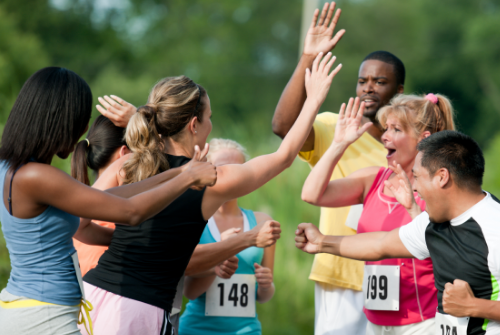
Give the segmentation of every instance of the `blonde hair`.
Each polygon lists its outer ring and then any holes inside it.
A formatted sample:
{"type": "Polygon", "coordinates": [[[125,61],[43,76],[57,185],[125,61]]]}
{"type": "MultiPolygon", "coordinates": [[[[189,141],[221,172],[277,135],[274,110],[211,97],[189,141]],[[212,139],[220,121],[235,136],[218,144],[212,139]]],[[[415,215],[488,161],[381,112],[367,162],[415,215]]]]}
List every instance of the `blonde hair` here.
{"type": "Polygon", "coordinates": [[[440,94],[436,94],[438,102],[435,104],[424,96],[410,95],[405,95],[401,94],[394,97],[388,105],[381,108],[377,114],[377,118],[382,126],[386,129],[386,123],[389,116],[392,115],[396,116],[406,130],[412,129],[418,138],[423,132],[428,131],[432,134],[444,130],[453,130],[455,129],[453,108],[448,98],[440,94]]]}
{"type": "Polygon", "coordinates": [[[240,144],[230,139],[214,138],[209,143],[209,151],[207,155],[207,160],[211,162],[211,156],[215,153],[221,150],[226,149],[234,149],[240,152],[244,158],[245,163],[248,159],[249,161],[249,156],[246,149],[240,144]]]}
{"type": "Polygon", "coordinates": [[[137,113],[132,116],[126,129],[125,137],[128,147],[134,153],[131,157],[123,166],[124,176],[124,185],[143,180],[169,169],[168,161],[164,152],[164,138],[171,137],[176,140],[182,131],[192,118],[196,117],[202,122],[202,113],[205,108],[205,99],[200,99],[206,95],[206,91],[187,77],[183,76],[169,77],[160,80],[151,91],[146,105],[138,108],[137,113]]]}

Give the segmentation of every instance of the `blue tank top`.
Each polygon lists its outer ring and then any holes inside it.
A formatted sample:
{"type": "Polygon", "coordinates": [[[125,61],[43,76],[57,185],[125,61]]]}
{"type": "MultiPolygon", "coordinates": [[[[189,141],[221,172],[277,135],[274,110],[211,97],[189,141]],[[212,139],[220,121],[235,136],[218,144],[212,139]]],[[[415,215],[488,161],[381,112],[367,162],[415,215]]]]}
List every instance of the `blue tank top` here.
{"type": "Polygon", "coordinates": [[[11,294],[49,303],[71,306],[79,304],[82,296],[76,275],[71,255],[76,251],[73,245],[72,238],[79,226],[79,218],[69,214],[54,207],[50,206],[42,213],[35,218],[23,219],[13,217],[5,207],[3,200],[3,193],[6,174],[8,170],[8,166],[5,161],[0,161],[0,182],[1,198],[0,220],[10,258],[12,268],[6,289],[11,294]]]}
{"type": "MultiPolygon", "coordinates": [[[[197,335],[202,334],[206,335],[227,334],[246,334],[259,335],[262,333],[260,321],[258,320],[257,313],[254,318],[240,317],[221,317],[205,316],[205,307],[206,295],[205,293],[196,299],[188,303],[185,310],[180,319],[179,335],[197,335]]],[[[235,273],[238,274],[255,274],[254,263],[261,264],[264,252],[263,248],[251,247],[242,251],[236,255],[239,259],[238,268],[235,273]]],[[[210,229],[210,222],[205,228],[199,243],[201,244],[214,243],[220,240],[220,234],[218,230],[210,229]],[[218,235],[217,239],[212,235],[218,235]]],[[[254,228],[257,224],[254,214],[251,210],[241,209],[248,220],[248,229],[254,228]]]]}

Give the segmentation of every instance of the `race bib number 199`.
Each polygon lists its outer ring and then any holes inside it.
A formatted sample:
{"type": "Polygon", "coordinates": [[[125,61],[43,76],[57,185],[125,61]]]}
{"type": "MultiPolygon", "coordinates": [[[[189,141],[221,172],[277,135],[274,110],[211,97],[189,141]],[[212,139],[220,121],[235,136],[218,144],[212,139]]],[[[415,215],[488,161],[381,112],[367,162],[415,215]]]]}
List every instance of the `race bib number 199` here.
{"type": "Polygon", "coordinates": [[[238,317],[255,317],[255,296],[256,281],[254,275],[243,275],[234,275],[229,279],[216,278],[206,293],[205,316],[211,316],[238,317]]]}
{"type": "Polygon", "coordinates": [[[400,280],[400,266],[378,265],[365,265],[364,275],[363,290],[365,301],[365,308],[372,310],[376,310],[399,311],[400,280]]]}

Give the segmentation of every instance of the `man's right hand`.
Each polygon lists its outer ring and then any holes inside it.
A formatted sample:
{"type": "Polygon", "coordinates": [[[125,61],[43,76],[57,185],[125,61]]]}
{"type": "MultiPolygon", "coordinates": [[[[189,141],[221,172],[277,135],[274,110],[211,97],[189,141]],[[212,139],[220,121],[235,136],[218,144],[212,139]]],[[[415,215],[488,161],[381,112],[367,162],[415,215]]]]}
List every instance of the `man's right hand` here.
{"type": "Polygon", "coordinates": [[[255,226],[253,229],[248,232],[250,235],[253,242],[251,244],[256,247],[263,248],[271,246],[275,244],[280,237],[281,230],[279,222],[273,220],[269,220],[255,226]]]}
{"type": "Polygon", "coordinates": [[[295,233],[295,244],[297,248],[305,252],[312,254],[316,254],[320,252],[320,245],[323,235],[316,226],[311,223],[300,223],[295,233]]]}
{"type": "Polygon", "coordinates": [[[238,257],[234,256],[232,256],[232,257],[223,262],[215,267],[215,274],[219,277],[224,279],[228,279],[232,277],[237,269],[238,267],[238,261],[239,261],[238,257]]]}
{"type": "Polygon", "coordinates": [[[321,52],[325,54],[333,49],[346,31],[343,29],[339,31],[333,36],[335,28],[341,13],[339,8],[335,13],[335,17],[333,14],[336,6],[335,2],[330,3],[325,3],[318,22],[319,9],[315,10],[312,22],[305,38],[303,54],[315,57],[321,52]]]}

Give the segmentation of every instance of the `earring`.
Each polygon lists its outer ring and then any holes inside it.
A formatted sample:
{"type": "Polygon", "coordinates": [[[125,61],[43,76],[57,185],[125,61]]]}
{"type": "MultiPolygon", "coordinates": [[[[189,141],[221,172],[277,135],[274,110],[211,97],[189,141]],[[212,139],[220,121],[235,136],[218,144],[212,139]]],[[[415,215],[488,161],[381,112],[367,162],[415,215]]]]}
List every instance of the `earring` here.
{"type": "Polygon", "coordinates": [[[195,131],[195,134],[197,134],[197,131],[195,131]]]}

